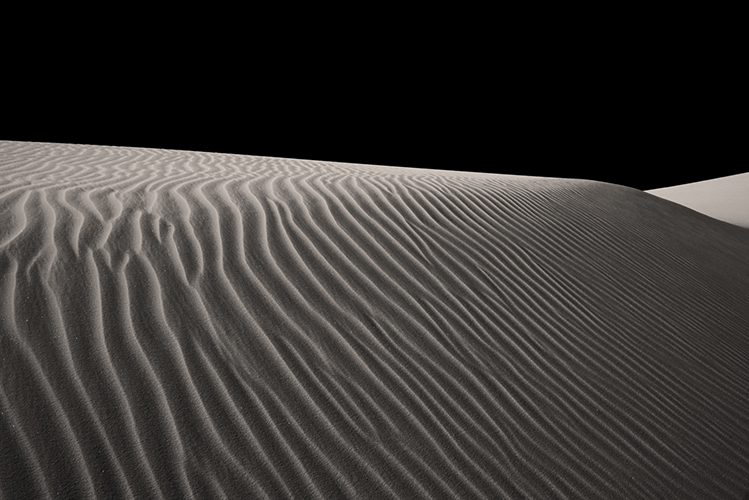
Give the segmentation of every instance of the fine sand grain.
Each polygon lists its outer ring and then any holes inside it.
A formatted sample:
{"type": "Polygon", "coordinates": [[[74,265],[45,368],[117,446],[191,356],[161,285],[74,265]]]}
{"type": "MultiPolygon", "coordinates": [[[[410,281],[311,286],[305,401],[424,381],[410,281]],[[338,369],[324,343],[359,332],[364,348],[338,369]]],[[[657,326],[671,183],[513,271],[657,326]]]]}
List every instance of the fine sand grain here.
{"type": "Polygon", "coordinates": [[[373,498],[607,498],[740,499],[749,489],[749,232],[640,191],[598,182],[425,170],[167,150],[0,141],[0,498],[373,498]]]}

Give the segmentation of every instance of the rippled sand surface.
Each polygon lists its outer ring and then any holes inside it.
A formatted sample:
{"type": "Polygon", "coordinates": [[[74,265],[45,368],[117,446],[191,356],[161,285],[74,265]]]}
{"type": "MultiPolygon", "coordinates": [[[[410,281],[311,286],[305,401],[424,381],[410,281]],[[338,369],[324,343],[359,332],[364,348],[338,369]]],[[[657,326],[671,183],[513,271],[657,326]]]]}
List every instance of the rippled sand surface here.
{"type": "Polygon", "coordinates": [[[632,188],[597,182],[399,168],[195,152],[63,144],[0,142],[0,498],[608,498],[740,499],[749,489],[749,232],[632,188]]]}

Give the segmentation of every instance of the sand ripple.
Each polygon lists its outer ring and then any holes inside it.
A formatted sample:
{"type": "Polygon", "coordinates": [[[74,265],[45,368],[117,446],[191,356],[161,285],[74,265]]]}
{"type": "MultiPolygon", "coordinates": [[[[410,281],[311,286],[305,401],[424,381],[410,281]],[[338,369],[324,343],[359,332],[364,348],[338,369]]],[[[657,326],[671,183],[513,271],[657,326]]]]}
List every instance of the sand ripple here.
{"type": "Polygon", "coordinates": [[[595,182],[436,171],[165,150],[0,141],[0,498],[738,498],[749,489],[749,233],[636,190],[595,182]]]}

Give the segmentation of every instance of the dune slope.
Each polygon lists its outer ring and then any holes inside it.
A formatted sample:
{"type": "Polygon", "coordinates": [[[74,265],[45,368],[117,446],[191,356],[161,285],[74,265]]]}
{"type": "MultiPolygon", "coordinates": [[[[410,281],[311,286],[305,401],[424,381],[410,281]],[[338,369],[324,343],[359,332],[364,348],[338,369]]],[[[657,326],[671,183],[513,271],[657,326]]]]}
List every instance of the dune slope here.
{"type": "Polygon", "coordinates": [[[598,182],[433,171],[194,152],[0,141],[0,498],[740,498],[749,488],[749,233],[640,191],[598,182]]]}
{"type": "Polygon", "coordinates": [[[692,183],[650,190],[646,192],[685,206],[713,218],[749,229],[749,173],[745,173],[692,183]]]}

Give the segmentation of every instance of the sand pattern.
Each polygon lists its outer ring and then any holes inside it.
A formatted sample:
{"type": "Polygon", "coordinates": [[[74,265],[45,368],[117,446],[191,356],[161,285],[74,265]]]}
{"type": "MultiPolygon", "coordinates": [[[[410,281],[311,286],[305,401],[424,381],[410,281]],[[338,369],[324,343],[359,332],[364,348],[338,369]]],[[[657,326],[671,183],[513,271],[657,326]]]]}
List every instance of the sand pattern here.
{"type": "Polygon", "coordinates": [[[749,230],[726,224],[635,189],[597,182],[425,170],[167,150],[0,141],[0,498],[681,498],[741,498],[749,489],[749,230]]]}

